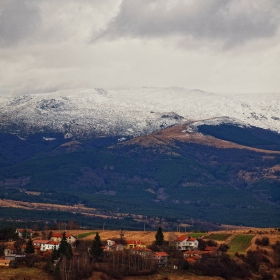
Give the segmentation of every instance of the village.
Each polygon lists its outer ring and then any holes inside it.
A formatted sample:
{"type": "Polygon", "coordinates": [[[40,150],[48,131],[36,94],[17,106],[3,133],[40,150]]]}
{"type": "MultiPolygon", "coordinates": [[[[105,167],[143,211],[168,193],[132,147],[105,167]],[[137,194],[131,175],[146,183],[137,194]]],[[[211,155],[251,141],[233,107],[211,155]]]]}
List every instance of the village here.
{"type": "MultiPolygon", "coordinates": [[[[127,251],[131,254],[135,254],[147,257],[156,260],[159,266],[166,266],[168,263],[168,259],[169,255],[165,251],[156,252],[148,248],[147,244],[139,240],[122,240],[122,235],[119,243],[113,240],[107,239],[102,247],[103,255],[106,256],[116,251],[127,251]]],[[[16,229],[16,233],[20,239],[27,239],[32,240],[32,245],[35,255],[40,255],[48,253],[52,254],[54,250],[58,250],[64,235],[68,244],[70,244],[74,252],[76,247],[77,237],[70,233],[59,233],[57,232],[49,234],[48,239],[42,239],[32,238],[34,232],[29,229],[16,229]]],[[[174,250],[181,251],[184,257],[187,261],[192,263],[201,258],[206,254],[218,254],[218,247],[205,246],[204,250],[199,250],[199,243],[198,239],[184,235],[183,235],[170,242],[169,247],[174,250]]],[[[24,254],[28,253],[27,247],[27,243],[23,243],[20,248],[11,245],[4,249],[4,256],[0,261],[0,266],[12,266],[14,263],[21,262],[25,259],[26,255],[24,254]]],[[[160,245],[162,245],[163,239],[160,245]]]]}
{"type": "MultiPolygon", "coordinates": [[[[156,273],[168,273],[169,278],[179,273],[195,273],[201,275],[206,272],[198,270],[210,260],[216,262],[217,270],[225,258],[230,264],[237,257],[246,261],[245,257],[240,257],[237,252],[229,258],[227,252],[230,248],[225,242],[213,240],[195,233],[184,232],[178,233],[169,232],[168,234],[163,232],[160,226],[156,233],[149,234],[150,238],[144,240],[132,238],[132,234],[125,233],[121,230],[111,232],[111,238],[104,239],[104,232],[84,232],[79,234],[75,231],[62,231],[56,230],[46,233],[19,228],[15,232],[16,240],[9,240],[0,254],[0,270],[13,269],[24,267],[36,267],[44,270],[54,279],[100,279],[98,278],[90,278],[93,273],[104,273],[112,279],[123,279],[127,275],[138,277],[145,275],[152,275],[156,273]],[[154,241],[150,240],[154,235],[154,241]],[[103,236],[102,241],[99,235],[103,236]]],[[[248,237],[252,248],[258,249],[255,244],[259,240],[259,245],[268,249],[269,242],[265,244],[269,239],[260,232],[256,236],[250,230],[241,236],[248,237]]],[[[216,238],[223,236],[230,239],[230,233],[217,233],[216,238]]],[[[278,231],[274,231],[276,235],[276,244],[280,244],[278,231]]],[[[245,266],[241,266],[240,271],[248,275],[249,271],[243,272],[245,266]]],[[[273,268],[274,263],[270,263],[269,269],[273,268]]],[[[216,234],[209,234],[214,238],[216,234]]],[[[222,275],[224,279],[230,279],[222,275]]],[[[213,269],[213,276],[216,276],[213,269]]]]}

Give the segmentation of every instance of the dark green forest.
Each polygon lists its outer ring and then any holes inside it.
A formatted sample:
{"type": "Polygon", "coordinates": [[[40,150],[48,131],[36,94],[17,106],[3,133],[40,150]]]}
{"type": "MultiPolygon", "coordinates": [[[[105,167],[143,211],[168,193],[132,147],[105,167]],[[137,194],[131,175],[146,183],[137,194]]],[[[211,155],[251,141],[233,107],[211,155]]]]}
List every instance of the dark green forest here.
{"type": "MultiPolygon", "coordinates": [[[[68,141],[59,135],[56,140],[45,143],[40,135],[35,135],[23,141],[14,135],[0,134],[0,147],[0,199],[6,198],[34,202],[56,203],[73,205],[78,203],[105,211],[147,215],[167,218],[176,220],[193,219],[217,223],[264,227],[269,226],[278,227],[280,222],[280,175],[272,168],[280,163],[280,155],[260,153],[244,149],[223,149],[202,145],[177,141],[164,152],[157,147],[145,147],[128,144],[117,144],[117,138],[94,139],[81,141],[78,147],[69,151],[60,145],[68,141]],[[40,195],[27,194],[23,189],[29,191],[38,191],[40,195]]],[[[216,137],[249,146],[265,149],[280,150],[280,136],[276,133],[226,125],[214,126],[200,126],[200,131],[216,137]]],[[[83,221],[87,225],[91,223],[86,216],[75,217],[70,213],[47,213],[43,214],[38,211],[30,211],[25,214],[31,219],[67,219],[83,221]]],[[[2,218],[16,219],[19,212],[0,208],[2,218]]],[[[133,222],[126,221],[129,227],[134,227],[133,222]]],[[[116,228],[120,226],[116,220],[116,228]]]]}

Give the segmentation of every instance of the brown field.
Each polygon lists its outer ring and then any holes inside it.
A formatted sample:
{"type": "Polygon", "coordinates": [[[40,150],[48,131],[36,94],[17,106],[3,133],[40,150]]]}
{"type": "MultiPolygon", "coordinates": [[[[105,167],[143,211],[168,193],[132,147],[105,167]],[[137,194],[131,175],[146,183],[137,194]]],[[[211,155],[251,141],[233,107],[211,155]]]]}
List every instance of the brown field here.
{"type": "MultiPolygon", "coordinates": [[[[223,234],[232,234],[226,241],[227,244],[233,237],[240,234],[246,234],[254,235],[256,236],[252,239],[251,246],[247,249],[256,250],[255,240],[257,237],[261,238],[265,236],[269,237],[271,245],[277,242],[275,241],[280,241],[280,232],[274,229],[268,228],[238,228],[238,229],[219,231],[208,232],[207,235],[220,233],[223,234]]],[[[124,237],[127,240],[131,239],[136,240],[140,240],[150,246],[155,239],[156,231],[123,231],[124,237]]],[[[103,242],[107,240],[107,239],[118,238],[120,237],[120,230],[107,230],[93,229],[91,230],[72,230],[68,232],[76,236],[78,234],[90,232],[98,232],[103,242]]],[[[163,232],[166,241],[168,241],[170,235],[174,233],[172,232],[163,232]]],[[[96,234],[92,234],[82,239],[85,240],[93,240],[96,234]]],[[[188,233],[180,232],[174,232],[176,236],[188,235],[188,233]]],[[[217,241],[218,244],[224,243],[224,241],[217,241]]]]}
{"type": "Polygon", "coordinates": [[[52,280],[53,278],[51,277],[41,269],[35,268],[20,267],[18,268],[9,268],[1,267],[0,270],[0,280],[9,280],[13,279],[18,280],[22,280],[26,279],[31,280],[52,280]]]}

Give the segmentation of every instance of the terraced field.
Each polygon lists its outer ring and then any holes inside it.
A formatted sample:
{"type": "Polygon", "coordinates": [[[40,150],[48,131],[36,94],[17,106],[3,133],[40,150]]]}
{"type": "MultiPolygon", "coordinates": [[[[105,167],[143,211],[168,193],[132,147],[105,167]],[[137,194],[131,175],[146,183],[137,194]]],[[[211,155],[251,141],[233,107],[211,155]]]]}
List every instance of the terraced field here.
{"type": "Polygon", "coordinates": [[[217,241],[226,241],[231,235],[232,234],[224,233],[213,233],[209,235],[204,237],[206,239],[211,239],[217,241]]]}
{"type": "Polygon", "coordinates": [[[251,241],[254,237],[256,235],[248,234],[239,234],[235,236],[234,236],[232,240],[228,243],[228,246],[231,248],[228,250],[228,254],[232,255],[236,253],[237,252],[241,254],[244,254],[246,251],[251,245],[251,241]]]}

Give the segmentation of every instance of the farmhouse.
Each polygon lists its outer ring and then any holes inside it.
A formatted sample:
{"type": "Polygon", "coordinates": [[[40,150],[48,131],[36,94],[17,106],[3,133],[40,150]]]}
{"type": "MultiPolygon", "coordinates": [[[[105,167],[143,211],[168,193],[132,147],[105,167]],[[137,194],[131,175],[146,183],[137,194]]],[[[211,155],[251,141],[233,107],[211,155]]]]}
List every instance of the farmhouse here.
{"type": "Polygon", "coordinates": [[[15,247],[12,245],[10,246],[4,250],[4,255],[6,256],[7,255],[16,254],[16,250],[17,251],[15,247]]]}
{"type": "Polygon", "coordinates": [[[218,249],[218,247],[212,247],[208,246],[203,250],[188,250],[183,253],[185,259],[190,262],[190,258],[192,259],[191,262],[194,261],[200,260],[203,256],[204,255],[217,255],[219,254],[218,249]]]}
{"type": "Polygon", "coordinates": [[[149,249],[144,247],[133,247],[135,248],[131,248],[130,251],[133,254],[137,254],[143,256],[151,257],[152,253],[152,250],[149,249]]]}
{"type": "Polygon", "coordinates": [[[115,251],[124,250],[124,246],[121,244],[116,244],[115,241],[111,240],[107,240],[107,245],[104,246],[105,251],[106,250],[110,250],[108,251],[112,250],[115,251]]]}
{"type": "MultiPolygon", "coordinates": [[[[59,242],[61,241],[63,237],[63,233],[52,233],[51,236],[50,240],[51,239],[53,241],[59,242]]],[[[65,236],[68,243],[72,245],[73,244],[76,242],[76,238],[71,234],[65,233],[65,236]]]]}
{"type": "Polygon", "coordinates": [[[154,255],[154,257],[157,261],[160,266],[164,265],[166,266],[168,261],[168,257],[169,255],[167,253],[163,252],[155,252],[154,255]]]}
{"type": "Polygon", "coordinates": [[[146,248],[146,244],[142,242],[139,240],[128,240],[126,243],[126,249],[131,249],[137,247],[139,247],[146,248]]]}
{"type": "Polygon", "coordinates": [[[58,249],[60,242],[56,241],[48,240],[34,240],[33,243],[34,247],[37,246],[41,247],[40,248],[40,252],[41,251],[53,250],[54,248],[58,249]]]}
{"type": "Polygon", "coordinates": [[[17,235],[18,233],[18,237],[23,238],[28,238],[30,237],[31,239],[33,232],[31,229],[27,229],[19,228],[17,229],[16,230],[17,235]]]}
{"type": "Polygon", "coordinates": [[[199,243],[197,239],[192,237],[189,237],[185,235],[182,236],[177,238],[175,242],[175,245],[177,250],[194,250],[198,248],[199,243]]]}

